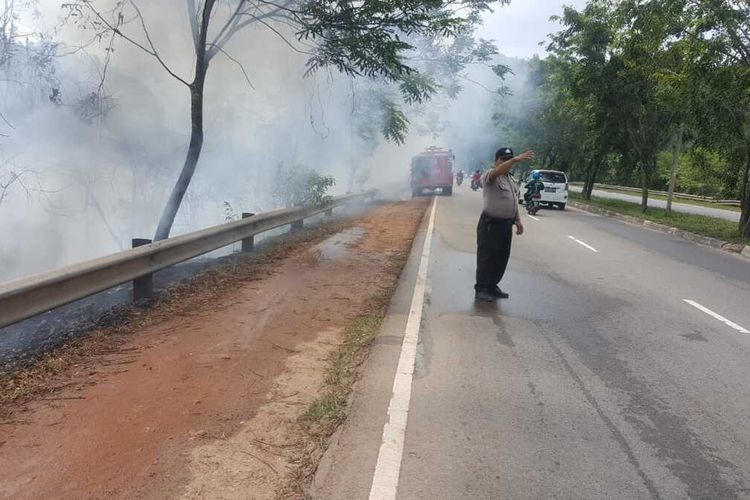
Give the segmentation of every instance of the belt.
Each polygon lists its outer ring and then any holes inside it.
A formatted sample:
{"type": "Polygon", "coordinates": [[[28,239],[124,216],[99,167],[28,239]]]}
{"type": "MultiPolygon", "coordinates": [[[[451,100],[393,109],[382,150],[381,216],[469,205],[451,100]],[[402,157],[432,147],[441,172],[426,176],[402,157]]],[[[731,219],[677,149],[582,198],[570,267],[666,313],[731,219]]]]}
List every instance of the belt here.
{"type": "Polygon", "coordinates": [[[483,211],[481,215],[481,217],[488,219],[491,221],[499,221],[497,222],[504,221],[515,221],[515,216],[507,218],[500,218],[492,216],[487,213],[483,211]]]}

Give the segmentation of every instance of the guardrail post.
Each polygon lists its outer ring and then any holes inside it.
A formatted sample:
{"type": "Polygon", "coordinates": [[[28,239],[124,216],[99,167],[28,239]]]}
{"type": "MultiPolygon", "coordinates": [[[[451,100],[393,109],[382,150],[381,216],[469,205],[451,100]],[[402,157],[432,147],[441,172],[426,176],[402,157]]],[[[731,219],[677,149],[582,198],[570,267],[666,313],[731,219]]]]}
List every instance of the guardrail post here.
{"type": "MultiPolygon", "coordinates": [[[[253,250],[254,246],[254,236],[249,236],[249,237],[242,239],[241,244],[241,252],[249,252],[253,250]]],[[[242,212],[242,219],[246,219],[255,215],[254,213],[248,213],[242,212]]]]}
{"type": "Polygon", "coordinates": [[[325,213],[326,216],[332,216],[333,212],[333,208],[330,208],[326,210],[325,213]]]}
{"type": "Polygon", "coordinates": [[[291,223],[291,229],[292,231],[299,230],[303,228],[303,224],[304,220],[302,219],[300,219],[291,223]]]}
{"type": "MultiPolygon", "coordinates": [[[[136,302],[153,299],[153,274],[149,272],[149,274],[133,279],[133,301],[136,302]]],[[[132,241],[132,247],[135,248],[152,243],[152,239],[134,238],[132,241]]]]}

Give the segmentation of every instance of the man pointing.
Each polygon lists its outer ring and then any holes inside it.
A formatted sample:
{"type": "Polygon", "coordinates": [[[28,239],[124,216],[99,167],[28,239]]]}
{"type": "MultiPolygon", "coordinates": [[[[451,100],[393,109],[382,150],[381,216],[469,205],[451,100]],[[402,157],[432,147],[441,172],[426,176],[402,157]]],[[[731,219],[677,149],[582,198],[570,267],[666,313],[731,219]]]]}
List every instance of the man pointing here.
{"type": "Polygon", "coordinates": [[[516,185],[510,174],[514,164],[534,159],[534,151],[527,151],[514,157],[511,148],[500,148],[496,153],[494,167],[483,174],[481,180],[483,191],[483,210],[477,228],[477,262],[475,296],[477,300],[489,302],[502,298],[506,298],[510,296],[501,290],[498,285],[505,272],[510,255],[513,225],[515,224],[517,235],[523,234],[524,229],[518,208],[518,193],[516,185]]]}

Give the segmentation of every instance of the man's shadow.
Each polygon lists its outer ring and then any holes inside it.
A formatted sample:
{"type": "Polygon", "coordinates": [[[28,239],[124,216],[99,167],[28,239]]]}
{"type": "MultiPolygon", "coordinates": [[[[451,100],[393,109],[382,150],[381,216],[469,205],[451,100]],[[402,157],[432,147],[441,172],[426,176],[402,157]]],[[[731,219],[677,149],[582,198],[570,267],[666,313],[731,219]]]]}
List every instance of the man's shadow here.
{"type": "Polygon", "coordinates": [[[472,307],[473,315],[479,316],[493,318],[497,316],[500,311],[500,307],[497,301],[487,302],[478,300],[474,300],[472,307]]]}

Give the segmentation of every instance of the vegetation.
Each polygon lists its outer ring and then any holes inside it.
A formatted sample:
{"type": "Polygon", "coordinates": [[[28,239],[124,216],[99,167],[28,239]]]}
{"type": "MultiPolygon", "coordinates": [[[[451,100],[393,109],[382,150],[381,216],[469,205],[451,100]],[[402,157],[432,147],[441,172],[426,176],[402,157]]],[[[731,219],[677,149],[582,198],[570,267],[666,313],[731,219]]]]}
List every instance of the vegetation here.
{"type": "Polygon", "coordinates": [[[500,101],[496,121],[501,128],[512,129],[523,146],[538,149],[544,166],[569,171],[572,178],[584,181],[584,198],[590,199],[594,182],[601,181],[642,188],[641,211],[647,212],[649,189],[673,190],[742,200],[742,216],[736,232],[750,238],[750,6],[746,1],[676,0],[590,0],[581,11],[566,6],[560,20],[564,29],[550,36],[549,58],[535,61],[529,84],[535,89],[523,107],[509,110],[500,101]]]}
{"type": "Polygon", "coordinates": [[[582,194],[570,192],[571,200],[584,201],[589,204],[623,214],[655,222],[687,231],[697,234],[735,243],[750,244],[750,238],[739,236],[736,224],[727,220],[692,214],[677,212],[668,212],[665,208],[649,207],[644,212],[638,204],[621,200],[591,196],[589,200],[584,200],[582,194]]]}
{"type": "Polygon", "coordinates": [[[308,205],[317,206],[322,206],[329,202],[331,198],[328,194],[328,190],[335,185],[335,179],[331,176],[324,176],[313,170],[301,165],[294,165],[290,167],[280,165],[277,184],[274,189],[277,200],[285,207],[308,205]]]}

